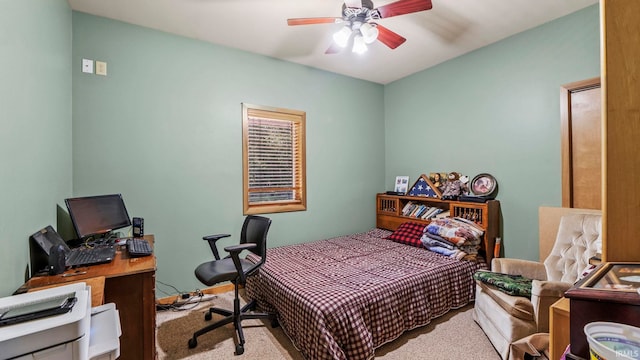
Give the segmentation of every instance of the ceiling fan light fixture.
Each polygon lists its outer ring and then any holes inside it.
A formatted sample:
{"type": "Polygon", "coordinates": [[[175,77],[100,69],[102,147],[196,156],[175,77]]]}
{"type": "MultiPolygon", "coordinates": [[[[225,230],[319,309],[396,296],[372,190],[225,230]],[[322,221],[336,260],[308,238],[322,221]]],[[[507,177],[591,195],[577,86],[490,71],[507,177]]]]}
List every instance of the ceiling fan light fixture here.
{"type": "Polygon", "coordinates": [[[343,26],[340,30],[333,34],[333,39],[336,44],[341,47],[346,47],[347,45],[352,32],[351,28],[347,26],[343,26]]]}
{"type": "Polygon", "coordinates": [[[364,39],[362,35],[356,35],[354,38],[353,49],[352,47],[352,52],[359,54],[361,54],[365,53],[368,49],[364,39]]]}
{"type": "Polygon", "coordinates": [[[361,33],[365,43],[367,44],[371,44],[372,43],[377,39],[379,32],[376,26],[374,26],[368,23],[365,23],[361,25],[360,30],[361,33]]]}
{"type": "Polygon", "coordinates": [[[327,17],[293,18],[286,19],[289,26],[316,24],[341,23],[345,26],[333,34],[333,40],[324,54],[333,54],[338,53],[348,46],[352,47],[352,51],[361,53],[367,50],[367,44],[379,41],[390,49],[395,49],[406,41],[405,38],[384,26],[377,23],[379,19],[388,18],[432,9],[432,0],[397,0],[379,7],[375,8],[372,0],[343,0],[341,17],[327,17]],[[355,44],[351,45],[352,38],[360,37],[355,44]]]}

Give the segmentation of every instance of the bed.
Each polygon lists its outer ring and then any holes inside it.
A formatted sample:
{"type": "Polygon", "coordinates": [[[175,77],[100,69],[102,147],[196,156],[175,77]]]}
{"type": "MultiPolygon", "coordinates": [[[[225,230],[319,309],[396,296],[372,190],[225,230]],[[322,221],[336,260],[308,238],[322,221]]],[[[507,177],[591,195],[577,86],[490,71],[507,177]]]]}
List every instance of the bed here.
{"type": "Polygon", "coordinates": [[[472,275],[477,269],[487,267],[483,261],[467,261],[443,256],[429,250],[396,242],[386,239],[393,232],[376,228],[366,232],[307,243],[268,249],[266,261],[257,275],[249,278],[246,287],[248,297],[256,300],[263,310],[277,312],[279,322],[296,347],[306,359],[370,359],[374,357],[374,349],[395,339],[407,330],[426,325],[433,319],[453,309],[463,307],[475,298],[475,285],[472,275]]]}

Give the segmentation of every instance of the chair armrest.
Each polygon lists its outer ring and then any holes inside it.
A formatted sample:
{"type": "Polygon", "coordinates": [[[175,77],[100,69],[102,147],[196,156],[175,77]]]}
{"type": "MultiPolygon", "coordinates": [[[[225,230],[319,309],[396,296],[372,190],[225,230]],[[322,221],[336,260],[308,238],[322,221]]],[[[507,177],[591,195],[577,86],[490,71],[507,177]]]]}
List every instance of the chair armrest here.
{"type": "Polygon", "coordinates": [[[231,236],[230,234],[218,234],[214,235],[211,235],[205,236],[201,239],[208,241],[209,245],[214,256],[216,260],[220,260],[219,252],[218,252],[217,248],[216,243],[219,239],[231,236]]]}
{"type": "Polygon", "coordinates": [[[210,240],[216,241],[222,238],[228,237],[232,236],[229,234],[217,234],[215,235],[211,235],[205,236],[204,235],[203,240],[211,241],[210,240]]]}
{"type": "Polygon", "coordinates": [[[543,263],[528,260],[508,258],[492,258],[491,271],[501,273],[513,275],[520,275],[529,279],[542,280],[547,280],[546,269],[543,263]]]}
{"type": "Polygon", "coordinates": [[[228,246],[224,248],[225,251],[229,253],[233,256],[234,253],[237,254],[244,250],[256,248],[258,244],[252,243],[243,243],[245,244],[240,244],[228,246]]]}
{"type": "Polygon", "coordinates": [[[572,287],[572,283],[563,282],[559,281],[546,281],[534,280],[532,284],[532,294],[539,296],[550,296],[559,298],[563,297],[565,292],[572,287]]]}
{"type": "Polygon", "coordinates": [[[243,270],[239,257],[240,252],[244,251],[242,250],[252,249],[258,246],[254,243],[246,243],[242,244],[234,245],[225,247],[224,250],[228,252],[232,259],[237,272],[239,276],[239,283],[245,283],[246,279],[246,275],[243,270]]]}
{"type": "Polygon", "coordinates": [[[538,332],[549,332],[549,311],[551,305],[564,296],[564,292],[571,288],[572,284],[558,281],[547,281],[533,280],[532,285],[532,295],[531,300],[534,311],[534,315],[538,328],[538,332]]]}

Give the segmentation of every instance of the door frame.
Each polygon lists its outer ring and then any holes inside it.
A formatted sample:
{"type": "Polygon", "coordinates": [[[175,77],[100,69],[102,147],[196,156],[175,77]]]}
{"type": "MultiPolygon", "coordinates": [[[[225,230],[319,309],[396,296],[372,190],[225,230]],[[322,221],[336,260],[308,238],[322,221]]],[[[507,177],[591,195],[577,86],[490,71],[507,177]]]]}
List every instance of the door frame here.
{"type": "Polygon", "coordinates": [[[573,199],[573,194],[571,186],[572,182],[572,150],[571,115],[571,97],[573,93],[591,89],[601,87],[601,77],[593,78],[562,85],[560,89],[561,134],[561,147],[562,169],[562,207],[572,207],[573,199]]]}

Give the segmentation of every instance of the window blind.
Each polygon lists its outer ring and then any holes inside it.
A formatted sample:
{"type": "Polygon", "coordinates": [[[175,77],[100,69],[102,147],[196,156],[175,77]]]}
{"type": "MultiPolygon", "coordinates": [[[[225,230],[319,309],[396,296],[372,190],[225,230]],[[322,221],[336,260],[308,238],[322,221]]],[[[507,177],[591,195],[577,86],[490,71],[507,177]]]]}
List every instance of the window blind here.
{"type": "Polygon", "coordinates": [[[298,125],[290,121],[277,120],[254,117],[249,117],[248,138],[249,199],[249,203],[300,200],[300,173],[297,129],[298,125]]]}

